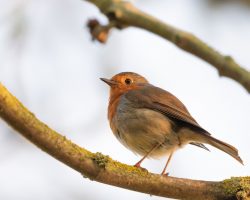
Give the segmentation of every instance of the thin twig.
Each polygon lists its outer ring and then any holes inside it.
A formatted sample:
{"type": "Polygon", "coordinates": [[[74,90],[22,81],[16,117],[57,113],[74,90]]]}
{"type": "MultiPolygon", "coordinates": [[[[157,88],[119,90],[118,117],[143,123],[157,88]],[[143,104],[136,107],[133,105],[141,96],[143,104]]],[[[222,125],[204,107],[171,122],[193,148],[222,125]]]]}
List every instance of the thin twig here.
{"type": "Polygon", "coordinates": [[[153,17],[148,14],[141,11],[128,2],[120,0],[85,0],[96,5],[100,10],[104,14],[108,17],[110,21],[116,22],[116,26],[120,29],[124,27],[132,26],[141,28],[147,30],[160,36],[175,44],[180,48],[192,54],[209,63],[215,67],[218,71],[220,76],[224,76],[232,79],[240,83],[250,94],[250,72],[242,67],[237,63],[234,60],[231,56],[227,56],[223,55],[192,34],[176,28],[153,17]]]}

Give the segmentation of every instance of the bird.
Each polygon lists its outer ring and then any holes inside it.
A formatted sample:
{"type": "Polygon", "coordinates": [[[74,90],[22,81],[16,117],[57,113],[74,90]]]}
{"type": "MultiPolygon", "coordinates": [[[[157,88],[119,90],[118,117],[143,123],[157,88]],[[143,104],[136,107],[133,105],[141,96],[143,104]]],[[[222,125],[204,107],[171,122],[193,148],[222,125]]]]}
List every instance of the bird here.
{"type": "Polygon", "coordinates": [[[175,151],[183,147],[188,144],[194,145],[209,151],[209,150],[204,144],[210,145],[228,154],[238,161],[242,164],[244,164],[238,153],[237,149],[231,145],[215,138],[210,133],[200,126],[196,120],[191,115],[185,106],[176,96],[165,90],[150,84],[146,78],[134,72],[122,72],[115,75],[110,79],[104,78],[99,78],[110,86],[110,94],[108,108],[108,117],[110,128],[115,136],[123,145],[136,154],[143,157],[133,166],[137,167],[141,167],[141,163],[147,158],[158,158],[164,156],[169,156],[161,174],[163,175],[167,175],[166,170],[175,151]]]}

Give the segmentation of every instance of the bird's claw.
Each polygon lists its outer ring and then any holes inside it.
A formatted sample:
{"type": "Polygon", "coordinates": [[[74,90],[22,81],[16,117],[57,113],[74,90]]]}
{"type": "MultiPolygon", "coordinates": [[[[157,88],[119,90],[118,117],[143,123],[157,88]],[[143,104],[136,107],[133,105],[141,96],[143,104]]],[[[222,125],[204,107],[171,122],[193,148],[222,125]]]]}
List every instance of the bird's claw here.
{"type": "Polygon", "coordinates": [[[160,174],[163,176],[167,176],[165,177],[169,176],[169,172],[165,173],[160,174]]]}

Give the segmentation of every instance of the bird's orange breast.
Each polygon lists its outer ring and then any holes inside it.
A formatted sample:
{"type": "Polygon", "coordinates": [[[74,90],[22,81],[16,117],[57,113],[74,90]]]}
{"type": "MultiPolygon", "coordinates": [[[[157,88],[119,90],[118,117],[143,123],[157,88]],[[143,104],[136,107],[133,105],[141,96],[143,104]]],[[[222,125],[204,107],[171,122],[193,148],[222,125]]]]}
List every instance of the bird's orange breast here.
{"type": "Polygon", "coordinates": [[[111,124],[112,120],[116,113],[118,105],[119,105],[120,100],[121,96],[121,95],[125,92],[119,89],[111,89],[110,94],[109,104],[108,109],[108,118],[111,126],[111,124]]]}
{"type": "Polygon", "coordinates": [[[114,100],[109,102],[108,111],[108,118],[111,124],[111,122],[115,114],[119,103],[120,97],[119,97],[115,99],[114,100]]]}

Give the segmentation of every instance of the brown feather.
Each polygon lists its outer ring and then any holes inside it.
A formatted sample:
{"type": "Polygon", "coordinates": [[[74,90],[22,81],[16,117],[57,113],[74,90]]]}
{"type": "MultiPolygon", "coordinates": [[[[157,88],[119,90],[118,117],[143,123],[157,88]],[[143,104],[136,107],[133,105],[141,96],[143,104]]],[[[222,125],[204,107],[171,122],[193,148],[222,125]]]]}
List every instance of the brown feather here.
{"type": "Polygon", "coordinates": [[[142,107],[151,109],[160,112],[168,117],[172,118],[178,121],[183,122],[188,125],[197,129],[206,134],[209,134],[206,130],[202,128],[190,114],[186,107],[185,107],[179,99],[170,93],[164,90],[149,84],[142,84],[138,89],[129,91],[127,94],[125,94],[127,98],[136,103],[137,105],[142,107]]]}

